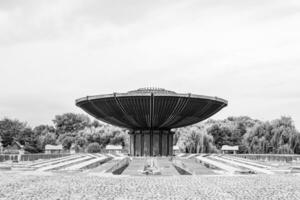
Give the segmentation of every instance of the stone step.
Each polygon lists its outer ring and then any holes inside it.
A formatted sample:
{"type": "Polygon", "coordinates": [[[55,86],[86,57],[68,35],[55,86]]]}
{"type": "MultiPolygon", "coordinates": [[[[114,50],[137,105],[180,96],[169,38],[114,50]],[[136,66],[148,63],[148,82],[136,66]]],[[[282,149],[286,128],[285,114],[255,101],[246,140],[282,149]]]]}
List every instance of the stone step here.
{"type": "Polygon", "coordinates": [[[61,158],[47,159],[39,160],[31,162],[26,165],[30,166],[34,166],[39,165],[50,162],[54,161],[58,161],[71,158],[76,156],[74,155],[68,155],[70,156],[59,157],[61,158]]]}
{"type": "Polygon", "coordinates": [[[77,163],[79,164],[72,165],[68,167],[63,169],[64,170],[79,170],[84,168],[88,168],[86,167],[100,163],[106,159],[107,159],[107,158],[103,156],[104,157],[97,157],[94,159],[88,160],[83,162],[77,163]]]}
{"type": "Polygon", "coordinates": [[[290,170],[291,173],[300,173],[300,166],[292,166],[290,170]]]}
{"type": "Polygon", "coordinates": [[[176,169],[173,164],[169,159],[170,158],[158,158],[157,161],[158,167],[160,170],[161,171],[161,175],[170,176],[176,175],[180,175],[178,171],[176,169]]]}
{"type": "Polygon", "coordinates": [[[115,160],[111,158],[112,159],[99,166],[90,170],[89,171],[89,172],[94,173],[104,173],[110,169],[119,162],[121,161],[119,160],[115,160]]]}
{"type": "Polygon", "coordinates": [[[205,157],[199,156],[195,158],[197,159],[203,163],[209,165],[216,167],[227,172],[227,173],[234,174],[242,172],[242,170],[238,168],[234,167],[231,166],[215,160],[209,159],[209,156],[205,157]]]}
{"type": "Polygon", "coordinates": [[[224,155],[223,158],[224,158],[235,161],[247,164],[258,167],[262,168],[271,169],[272,167],[268,165],[261,164],[254,161],[242,158],[232,156],[226,155],[224,155]]]}
{"type": "Polygon", "coordinates": [[[131,162],[130,162],[128,167],[126,168],[122,174],[125,175],[133,175],[137,176],[138,175],[142,175],[141,172],[143,170],[146,163],[146,158],[133,158],[131,162]]]}
{"type": "Polygon", "coordinates": [[[206,167],[202,165],[195,159],[181,159],[179,158],[175,160],[177,160],[181,161],[186,168],[194,175],[211,175],[216,174],[213,170],[206,167]]]}
{"type": "Polygon", "coordinates": [[[83,157],[83,155],[77,155],[75,156],[69,156],[63,159],[55,160],[49,160],[46,162],[40,163],[42,164],[37,164],[32,166],[32,165],[29,167],[38,168],[39,168],[47,166],[56,164],[72,160],[77,159],[81,157],[83,157]]]}
{"type": "Polygon", "coordinates": [[[45,171],[58,169],[69,166],[75,164],[79,163],[80,162],[86,161],[91,159],[95,159],[95,158],[88,155],[85,155],[85,156],[75,159],[70,160],[68,161],[62,162],[48,166],[42,167],[37,169],[37,171],[45,171]]]}
{"type": "Polygon", "coordinates": [[[237,166],[246,168],[252,170],[256,172],[267,174],[273,174],[275,173],[271,171],[260,167],[257,167],[247,164],[236,161],[231,160],[223,158],[219,156],[213,156],[213,158],[214,158],[221,161],[226,162],[230,164],[235,165],[237,166]]]}

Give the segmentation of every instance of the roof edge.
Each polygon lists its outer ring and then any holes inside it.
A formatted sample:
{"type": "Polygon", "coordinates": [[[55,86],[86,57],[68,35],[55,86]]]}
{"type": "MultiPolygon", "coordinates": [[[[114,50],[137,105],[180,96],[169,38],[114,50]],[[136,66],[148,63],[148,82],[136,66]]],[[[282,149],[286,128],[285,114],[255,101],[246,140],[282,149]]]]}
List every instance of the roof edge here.
{"type": "Polygon", "coordinates": [[[195,94],[187,93],[166,94],[157,94],[149,92],[149,93],[136,94],[124,93],[117,93],[98,95],[88,96],[76,99],[75,102],[76,106],[77,105],[82,102],[92,100],[100,99],[105,98],[120,97],[140,96],[151,96],[152,94],[155,96],[168,96],[181,97],[185,97],[201,99],[207,99],[220,102],[225,104],[228,105],[228,101],[224,99],[217,97],[203,95],[199,95],[195,94]]]}

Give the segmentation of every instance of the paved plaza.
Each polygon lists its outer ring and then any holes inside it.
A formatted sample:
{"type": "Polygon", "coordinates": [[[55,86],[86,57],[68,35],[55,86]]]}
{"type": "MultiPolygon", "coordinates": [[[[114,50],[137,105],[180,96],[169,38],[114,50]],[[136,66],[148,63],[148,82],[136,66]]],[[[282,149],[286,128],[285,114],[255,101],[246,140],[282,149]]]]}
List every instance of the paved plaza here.
{"type": "Polygon", "coordinates": [[[53,200],[80,199],[164,199],[253,199],[300,199],[300,176],[296,174],[256,175],[233,175],[229,176],[215,175],[189,176],[142,176],[138,177],[128,176],[99,176],[90,173],[78,172],[67,173],[21,171],[17,172],[13,171],[2,171],[0,174],[0,199],[5,200],[29,199],[44,200],[49,199],[53,200]]]}

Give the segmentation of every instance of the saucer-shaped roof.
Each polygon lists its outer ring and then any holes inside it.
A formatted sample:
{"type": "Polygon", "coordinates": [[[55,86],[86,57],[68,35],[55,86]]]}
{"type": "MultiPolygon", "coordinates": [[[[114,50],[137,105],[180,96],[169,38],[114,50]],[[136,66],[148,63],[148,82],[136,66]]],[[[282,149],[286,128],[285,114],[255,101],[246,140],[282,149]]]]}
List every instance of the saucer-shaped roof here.
{"type": "Polygon", "coordinates": [[[168,129],[182,127],[196,123],[206,119],[216,113],[228,104],[226,100],[216,97],[191,94],[179,94],[175,92],[159,88],[141,88],[141,89],[130,91],[126,93],[116,93],[104,95],[88,96],[76,100],[76,105],[78,106],[91,115],[100,120],[114,125],[131,129],[168,129]]]}

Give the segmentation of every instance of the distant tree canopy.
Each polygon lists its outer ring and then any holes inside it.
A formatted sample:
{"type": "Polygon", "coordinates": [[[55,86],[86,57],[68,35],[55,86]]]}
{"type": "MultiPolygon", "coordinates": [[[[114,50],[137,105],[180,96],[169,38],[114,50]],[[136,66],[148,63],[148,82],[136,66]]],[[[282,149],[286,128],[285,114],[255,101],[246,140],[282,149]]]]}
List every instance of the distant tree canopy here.
{"type": "Polygon", "coordinates": [[[98,143],[101,148],[103,148],[108,144],[116,144],[123,145],[124,147],[128,146],[129,141],[129,137],[126,130],[106,124],[101,123],[95,120],[91,121],[88,116],[82,114],[68,113],[60,115],[56,115],[53,121],[54,126],[42,125],[37,126],[32,129],[26,123],[6,118],[0,120],[0,135],[1,141],[4,147],[10,146],[15,141],[16,141],[25,146],[25,151],[31,153],[44,152],[45,145],[49,144],[53,145],[62,144],[63,148],[67,150],[74,144],[77,148],[85,149],[91,143],[98,143]]]}
{"type": "Polygon", "coordinates": [[[39,150],[37,147],[37,141],[35,137],[34,133],[30,127],[25,123],[15,119],[14,120],[6,118],[2,119],[4,120],[0,120],[0,136],[2,139],[2,143],[4,147],[8,147],[8,146],[12,145],[13,142],[16,141],[25,146],[26,151],[34,153],[39,152],[39,150]]]}
{"type": "Polygon", "coordinates": [[[282,153],[280,154],[287,153],[300,153],[300,134],[296,129],[291,118],[289,117],[282,117],[279,119],[277,119],[271,122],[265,122],[257,125],[246,134],[244,138],[244,142],[248,149],[248,153],[282,153]]]}
{"type": "MultiPolygon", "coordinates": [[[[290,117],[284,117],[268,122],[259,121],[246,116],[240,117],[229,117],[223,120],[209,120],[191,126],[175,129],[174,142],[182,151],[190,153],[211,153],[218,152],[223,145],[239,145],[239,153],[295,153],[300,154],[300,134],[296,129],[290,117]]],[[[129,137],[127,130],[102,123],[96,120],[91,121],[89,117],[82,114],[67,113],[60,115],[56,115],[53,121],[54,126],[46,125],[41,125],[31,128],[25,123],[18,120],[5,118],[0,121],[0,139],[5,147],[10,146],[15,140],[25,146],[25,150],[31,153],[42,152],[46,144],[62,144],[64,149],[68,150],[73,144],[78,149],[88,149],[92,152],[101,150],[108,144],[114,144],[121,145],[128,149],[129,143],[129,137]]]]}
{"type": "Polygon", "coordinates": [[[87,146],[87,152],[90,153],[97,153],[101,151],[101,145],[100,147],[99,143],[95,142],[91,143],[87,146]]]}
{"type": "Polygon", "coordinates": [[[206,131],[204,126],[192,126],[188,127],[182,128],[176,130],[177,134],[174,135],[179,135],[179,138],[177,143],[180,148],[186,152],[191,153],[210,153],[217,152],[217,150],[213,142],[213,138],[210,134],[209,136],[206,131]]]}
{"type": "MultiPolygon", "coordinates": [[[[239,153],[276,153],[280,154],[289,153],[295,153],[300,154],[300,134],[296,129],[291,118],[289,117],[282,117],[279,119],[274,120],[270,122],[265,122],[251,119],[251,118],[243,116],[244,117],[229,117],[224,120],[211,120],[179,129],[180,134],[176,133],[175,135],[178,139],[178,146],[183,150],[192,153],[200,152],[194,148],[190,148],[191,144],[193,146],[194,142],[198,140],[197,137],[186,137],[194,131],[196,135],[206,135],[214,137],[210,144],[201,144],[205,146],[208,146],[215,151],[212,145],[220,150],[223,145],[239,145],[239,153]],[[183,146],[181,142],[183,139],[185,142],[183,146]]],[[[210,150],[206,152],[213,152],[210,150]]]]}
{"type": "Polygon", "coordinates": [[[2,139],[2,143],[4,147],[5,147],[12,144],[12,142],[16,139],[21,137],[19,135],[23,134],[23,133],[26,128],[26,124],[19,121],[15,119],[14,120],[6,118],[4,118],[4,119],[0,121],[0,135],[2,139]]]}
{"type": "Polygon", "coordinates": [[[90,126],[91,124],[89,117],[85,115],[81,114],[70,113],[66,113],[61,115],[56,115],[54,120],[53,121],[54,124],[56,129],[57,134],[73,133],[80,130],[84,129],[86,127],[90,126]]]}

